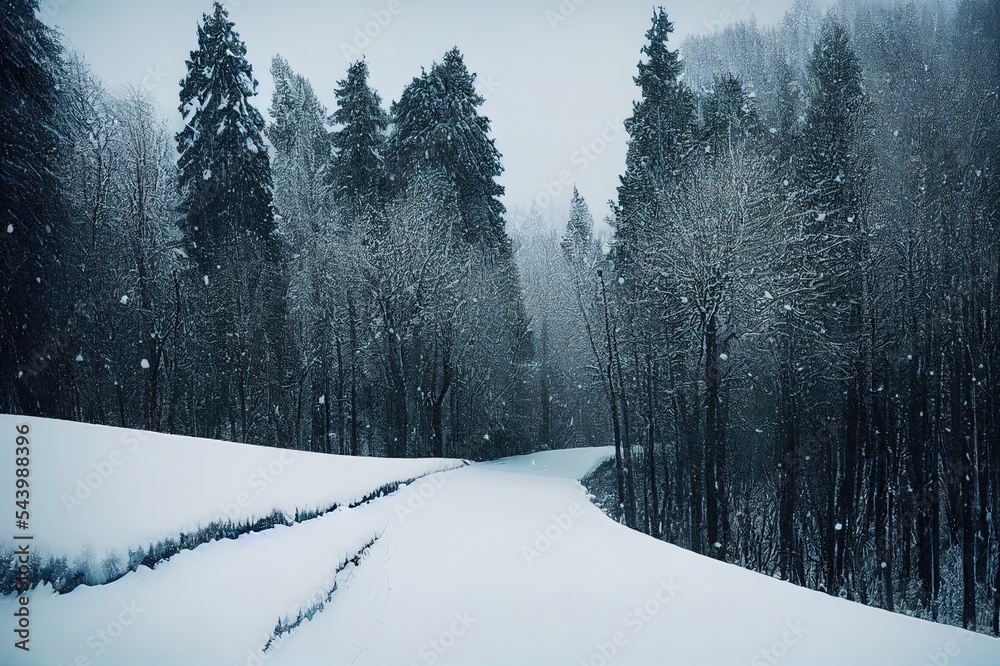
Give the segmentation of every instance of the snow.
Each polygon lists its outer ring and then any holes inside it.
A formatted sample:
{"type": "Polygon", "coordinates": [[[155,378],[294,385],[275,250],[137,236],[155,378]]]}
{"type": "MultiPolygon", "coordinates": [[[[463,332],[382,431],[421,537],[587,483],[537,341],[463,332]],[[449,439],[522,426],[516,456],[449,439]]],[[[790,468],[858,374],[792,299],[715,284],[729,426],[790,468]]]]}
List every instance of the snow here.
{"type": "MultiPolygon", "coordinates": [[[[113,583],[54,596],[48,587],[31,592],[32,648],[28,661],[9,641],[0,642],[0,663],[150,665],[443,664],[769,664],[780,653],[782,666],[940,663],[940,653],[950,666],[1000,663],[1000,640],[862,606],[696,555],[621,526],[592,505],[578,479],[615,453],[613,447],[541,452],[429,475],[395,493],[353,509],[341,508],[318,519],[211,543],[180,554],[152,570],[143,567],[113,583]],[[275,625],[324,600],[337,583],[323,610],[262,652],[275,625]],[[335,576],[336,567],[378,537],[361,559],[335,576]]],[[[291,452],[31,418],[37,541],[75,547],[109,532],[135,539],[162,524],[172,529],[251,487],[249,474],[291,452]],[[44,505],[60,489],[120,448],[129,452],[88,502],[71,517],[44,505]]],[[[455,465],[455,461],[363,459],[299,453],[252,506],[316,504],[357,493],[379,481],[455,465]]],[[[16,600],[0,597],[0,617],[11,619],[16,600]]],[[[12,458],[0,456],[0,479],[12,478],[12,458]]],[[[24,420],[0,416],[0,432],[24,420]]]]}
{"type": "Polygon", "coordinates": [[[212,175],[212,173],[210,169],[206,169],[203,173],[203,180],[207,180],[211,179],[212,175]]]}
{"type": "Polygon", "coordinates": [[[14,225],[9,223],[6,229],[7,233],[9,234],[13,233],[14,229],[14,225]]]}
{"type": "MultiPolygon", "coordinates": [[[[35,444],[32,454],[32,521],[44,539],[46,549],[54,554],[71,554],[88,545],[99,560],[108,549],[124,550],[197,528],[219,519],[243,520],[267,516],[274,508],[293,516],[296,508],[313,509],[355,501],[381,485],[414,478],[461,463],[444,460],[384,460],[371,458],[334,456],[245,445],[45,419],[27,418],[35,444]]],[[[0,485],[13,476],[13,458],[0,458],[0,485]]],[[[0,415],[0,432],[14,431],[15,417],[0,415]]]]}
{"type": "Polygon", "coordinates": [[[120,300],[121,305],[128,305],[129,301],[129,297],[127,295],[123,295],[120,300]]]}
{"type": "Polygon", "coordinates": [[[209,277],[208,275],[204,275],[203,277],[203,281],[205,285],[205,286],[209,286],[209,277]]]}
{"type": "Polygon", "coordinates": [[[144,369],[148,369],[150,368],[150,364],[148,360],[144,358],[140,361],[140,366],[144,369]]]}

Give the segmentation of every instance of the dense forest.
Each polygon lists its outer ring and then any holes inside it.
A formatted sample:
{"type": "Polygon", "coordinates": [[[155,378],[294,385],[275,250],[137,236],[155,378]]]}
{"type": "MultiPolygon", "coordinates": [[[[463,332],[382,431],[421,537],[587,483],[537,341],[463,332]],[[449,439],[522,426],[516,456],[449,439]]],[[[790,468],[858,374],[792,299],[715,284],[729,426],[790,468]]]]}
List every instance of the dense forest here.
{"type": "Polygon", "coordinates": [[[541,449],[614,443],[616,455],[599,475],[613,516],[629,526],[700,553],[864,603],[1000,635],[1000,332],[1000,5],[992,0],[924,0],[894,4],[843,0],[828,11],[799,0],[776,27],[739,22],[675,46],[665,10],[655,10],[634,77],[638,96],[627,122],[628,154],[605,238],[578,191],[557,230],[537,209],[509,221],[497,179],[504,170],[475,80],[457,47],[424,68],[388,107],[370,84],[367,62],[356,61],[335,84],[336,110],[323,108],[311,84],[279,56],[271,64],[275,90],[265,119],[255,102],[257,82],[234,24],[220,3],[203,18],[179,88],[179,134],[141,86],[115,94],[36,17],[37,0],[7,0],[2,5],[4,48],[0,50],[0,410],[329,453],[488,459],[541,449]]]}

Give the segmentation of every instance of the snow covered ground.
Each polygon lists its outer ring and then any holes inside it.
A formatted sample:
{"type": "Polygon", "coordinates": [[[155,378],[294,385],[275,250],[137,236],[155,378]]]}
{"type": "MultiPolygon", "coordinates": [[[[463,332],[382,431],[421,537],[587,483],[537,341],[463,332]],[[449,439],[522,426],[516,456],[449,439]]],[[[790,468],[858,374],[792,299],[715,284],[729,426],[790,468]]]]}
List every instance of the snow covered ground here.
{"type": "MultiPolygon", "coordinates": [[[[14,598],[0,598],[0,663],[63,666],[71,664],[244,666],[253,665],[563,664],[593,666],[613,664],[888,665],[1000,665],[1000,641],[839,600],[686,552],[617,525],[589,502],[577,479],[612,453],[606,448],[540,453],[428,475],[393,494],[352,509],[343,508],[311,521],[204,545],[178,555],[152,570],[144,567],[111,584],[55,595],[46,586],[31,593],[32,649],[28,654],[12,647],[14,598]],[[263,651],[276,624],[321,603],[326,607],[263,651]],[[335,570],[377,536],[375,543],[337,575],[335,570]]],[[[34,451],[32,478],[38,477],[38,537],[70,550],[85,542],[86,529],[71,524],[79,517],[96,531],[91,543],[105,545],[146,539],[210,517],[237,493],[255,493],[247,477],[280,455],[276,450],[149,435],[71,517],[58,499],[63,488],[140,433],[31,419],[34,451]]],[[[246,509],[266,513],[273,506],[300,508],[367,494],[370,486],[452,466],[458,461],[388,461],[300,455],[246,509]]],[[[0,489],[13,485],[13,455],[0,458],[0,489]]],[[[0,416],[0,433],[13,432],[14,419],[0,416]]]]}
{"type": "MultiPolygon", "coordinates": [[[[394,460],[324,455],[75,423],[29,418],[31,450],[31,521],[48,553],[73,555],[88,547],[98,561],[107,550],[120,551],[198,528],[216,520],[244,521],[264,517],[277,509],[294,516],[295,509],[325,509],[335,504],[349,504],[384,484],[407,480],[463,463],[453,460],[394,460]]],[[[12,483],[14,459],[12,455],[0,458],[0,484],[12,483]]],[[[16,419],[0,415],[0,438],[14,439],[16,419]]]]}

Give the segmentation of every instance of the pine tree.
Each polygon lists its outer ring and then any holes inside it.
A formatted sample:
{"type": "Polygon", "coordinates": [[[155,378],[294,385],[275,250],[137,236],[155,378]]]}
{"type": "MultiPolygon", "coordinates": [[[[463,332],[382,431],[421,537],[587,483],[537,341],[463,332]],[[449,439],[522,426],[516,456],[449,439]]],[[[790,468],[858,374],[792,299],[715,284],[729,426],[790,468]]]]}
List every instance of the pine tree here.
{"type": "Polygon", "coordinates": [[[411,175],[421,170],[441,169],[456,189],[462,222],[461,235],[470,244],[506,259],[511,256],[511,245],[505,231],[504,208],[499,199],[505,189],[494,180],[502,174],[501,156],[489,136],[490,120],[478,114],[478,108],[486,101],[475,89],[475,74],[470,74],[458,49],[454,48],[445,54],[443,61],[413,80],[391,109],[395,128],[390,138],[391,176],[397,180],[396,187],[402,186],[411,175]]]}
{"type": "MultiPolygon", "coordinates": [[[[208,380],[204,384],[202,426],[210,436],[257,440],[270,434],[257,428],[263,409],[280,411],[279,384],[285,370],[280,355],[288,351],[283,338],[286,282],[272,204],[272,175],[264,138],[264,120],[251,102],[257,85],[246,57],[246,49],[222,5],[216,2],[212,15],[205,15],[198,29],[198,49],[191,53],[179,95],[185,128],[177,135],[183,235],[197,271],[193,301],[201,318],[201,365],[208,380]]],[[[277,419],[268,419],[268,427],[273,427],[277,419]]]]}
{"type": "Polygon", "coordinates": [[[837,488],[825,489],[837,497],[833,514],[824,516],[822,527],[828,593],[837,594],[850,571],[855,535],[855,505],[861,452],[866,443],[863,429],[869,421],[864,412],[866,372],[864,361],[862,321],[865,315],[863,301],[865,244],[863,199],[865,161],[860,147],[865,102],[861,81],[861,68],[843,27],[832,21],[828,21],[808,63],[813,88],[807,111],[800,174],[806,187],[805,249],[820,297],[813,303],[822,310],[812,314],[826,325],[831,340],[842,348],[836,360],[844,395],[841,417],[844,425],[844,444],[835,450],[840,471],[837,488]]]}
{"type": "Polygon", "coordinates": [[[177,136],[183,214],[182,229],[200,269],[209,278],[224,264],[233,259],[228,247],[239,238],[245,238],[270,259],[276,257],[277,246],[273,237],[274,221],[270,164],[264,140],[264,120],[250,100],[256,93],[257,82],[246,59],[246,49],[222,5],[215,2],[213,16],[205,15],[198,29],[198,49],[192,52],[186,64],[188,73],[181,83],[180,108],[186,126],[177,136]]]}
{"type": "Polygon", "coordinates": [[[641,243],[643,234],[655,225],[659,215],[657,203],[663,192],[676,181],[684,157],[691,148],[696,127],[694,95],[680,79],[682,68],[678,52],[669,50],[667,43],[674,26],[661,6],[654,14],[651,27],[646,34],[648,42],[641,50],[645,58],[638,65],[638,75],[633,79],[641,90],[641,99],[633,104],[633,116],[624,124],[630,136],[625,172],[618,190],[619,199],[614,221],[615,225],[614,256],[621,272],[628,274],[633,253],[641,243]]]}
{"type": "Polygon", "coordinates": [[[570,210],[570,214],[565,233],[560,244],[565,257],[570,263],[575,265],[582,262],[586,265],[593,262],[595,252],[599,250],[593,236],[593,230],[594,220],[586,202],[574,186],[570,210]]]}
{"type": "Polygon", "coordinates": [[[295,430],[306,441],[311,442],[310,450],[330,452],[335,438],[343,445],[342,429],[344,404],[341,387],[337,389],[337,400],[333,399],[336,354],[334,336],[340,329],[333,324],[346,289],[336,263],[342,244],[334,243],[329,181],[333,154],[331,138],[325,126],[326,110],[319,102],[309,81],[293,72],[285,58],[275,56],[271,70],[275,85],[270,112],[274,122],[268,126],[267,133],[274,147],[272,168],[275,184],[274,202],[278,213],[278,230],[291,249],[289,294],[290,314],[295,322],[295,347],[301,355],[294,367],[299,378],[295,430]],[[311,415],[307,429],[299,420],[303,404],[308,405],[311,415]]]}
{"type": "Polygon", "coordinates": [[[346,79],[339,81],[335,94],[339,106],[328,121],[339,128],[333,134],[333,143],[337,156],[332,176],[333,199],[348,216],[350,224],[377,215],[384,205],[386,196],[386,182],[384,157],[388,116],[382,107],[381,97],[368,83],[369,72],[367,63],[362,59],[350,65],[346,79]]]}
{"type": "Polygon", "coordinates": [[[715,77],[713,88],[703,103],[703,139],[707,144],[707,149],[715,153],[725,150],[734,143],[746,138],[757,128],[758,119],[756,106],[739,78],[731,73],[715,77]]]}
{"type": "Polygon", "coordinates": [[[66,228],[60,223],[59,186],[55,171],[59,148],[57,115],[59,104],[57,79],[61,60],[61,49],[50,30],[36,18],[37,0],[9,0],[0,4],[0,136],[0,289],[0,410],[55,416],[62,414],[53,402],[55,387],[42,381],[52,360],[69,352],[58,343],[57,313],[65,308],[60,289],[58,243],[66,228]]]}

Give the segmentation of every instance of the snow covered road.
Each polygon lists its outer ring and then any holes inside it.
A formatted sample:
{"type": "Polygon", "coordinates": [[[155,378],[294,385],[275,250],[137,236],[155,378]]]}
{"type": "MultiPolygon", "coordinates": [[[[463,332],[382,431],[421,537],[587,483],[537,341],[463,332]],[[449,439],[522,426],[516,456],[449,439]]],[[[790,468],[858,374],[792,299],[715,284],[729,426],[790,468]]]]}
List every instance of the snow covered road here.
{"type": "MultiPolygon", "coordinates": [[[[850,664],[934,666],[1000,664],[1000,641],[836,599],[690,553],[622,527],[591,504],[578,480],[614,451],[604,448],[540,453],[431,474],[391,495],[352,509],[342,508],[316,519],[211,543],[181,553],[152,569],[143,567],[115,582],[55,596],[48,586],[31,592],[32,651],[15,650],[10,633],[0,646],[0,663],[7,665],[226,666],[563,664],[589,666],[616,664],[772,664],[814,666],[850,664]],[[286,624],[319,603],[324,608],[264,649],[279,619],[286,624]],[[336,569],[377,536],[375,543],[335,578],[336,569]]],[[[282,480],[298,479],[284,491],[278,481],[256,500],[263,509],[275,502],[316,505],[343,494],[321,478],[349,481],[352,495],[400,473],[451,466],[448,461],[386,461],[387,469],[378,472],[378,460],[316,459],[314,464],[291,466],[282,480]],[[339,462],[357,467],[348,478],[335,472],[339,462]],[[310,475],[317,487],[302,486],[310,475]]],[[[151,468],[138,457],[115,468],[113,479],[75,518],[101,505],[122,519],[131,493],[144,483],[168,493],[149,478],[151,468]]],[[[212,492],[211,504],[187,498],[175,511],[155,511],[156,533],[214,510],[235,488],[212,492]]],[[[164,479],[183,474],[190,451],[177,440],[175,460],[155,445],[148,446],[164,479]]],[[[276,452],[215,443],[212,458],[274,456],[276,452]]],[[[105,459],[105,444],[82,453],[78,445],[63,465],[86,470],[85,459],[105,459]]],[[[85,440],[119,442],[122,430],[84,428],[85,440]]],[[[131,541],[130,530],[106,528],[99,532],[105,542],[131,541]]],[[[15,599],[0,597],[0,615],[12,627],[15,599]]],[[[74,541],[66,536],[54,541],[67,549],[74,541]]],[[[144,538],[153,530],[147,525],[136,532],[144,538]]],[[[45,528],[57,529],[54,511],[45,528]]]]}

